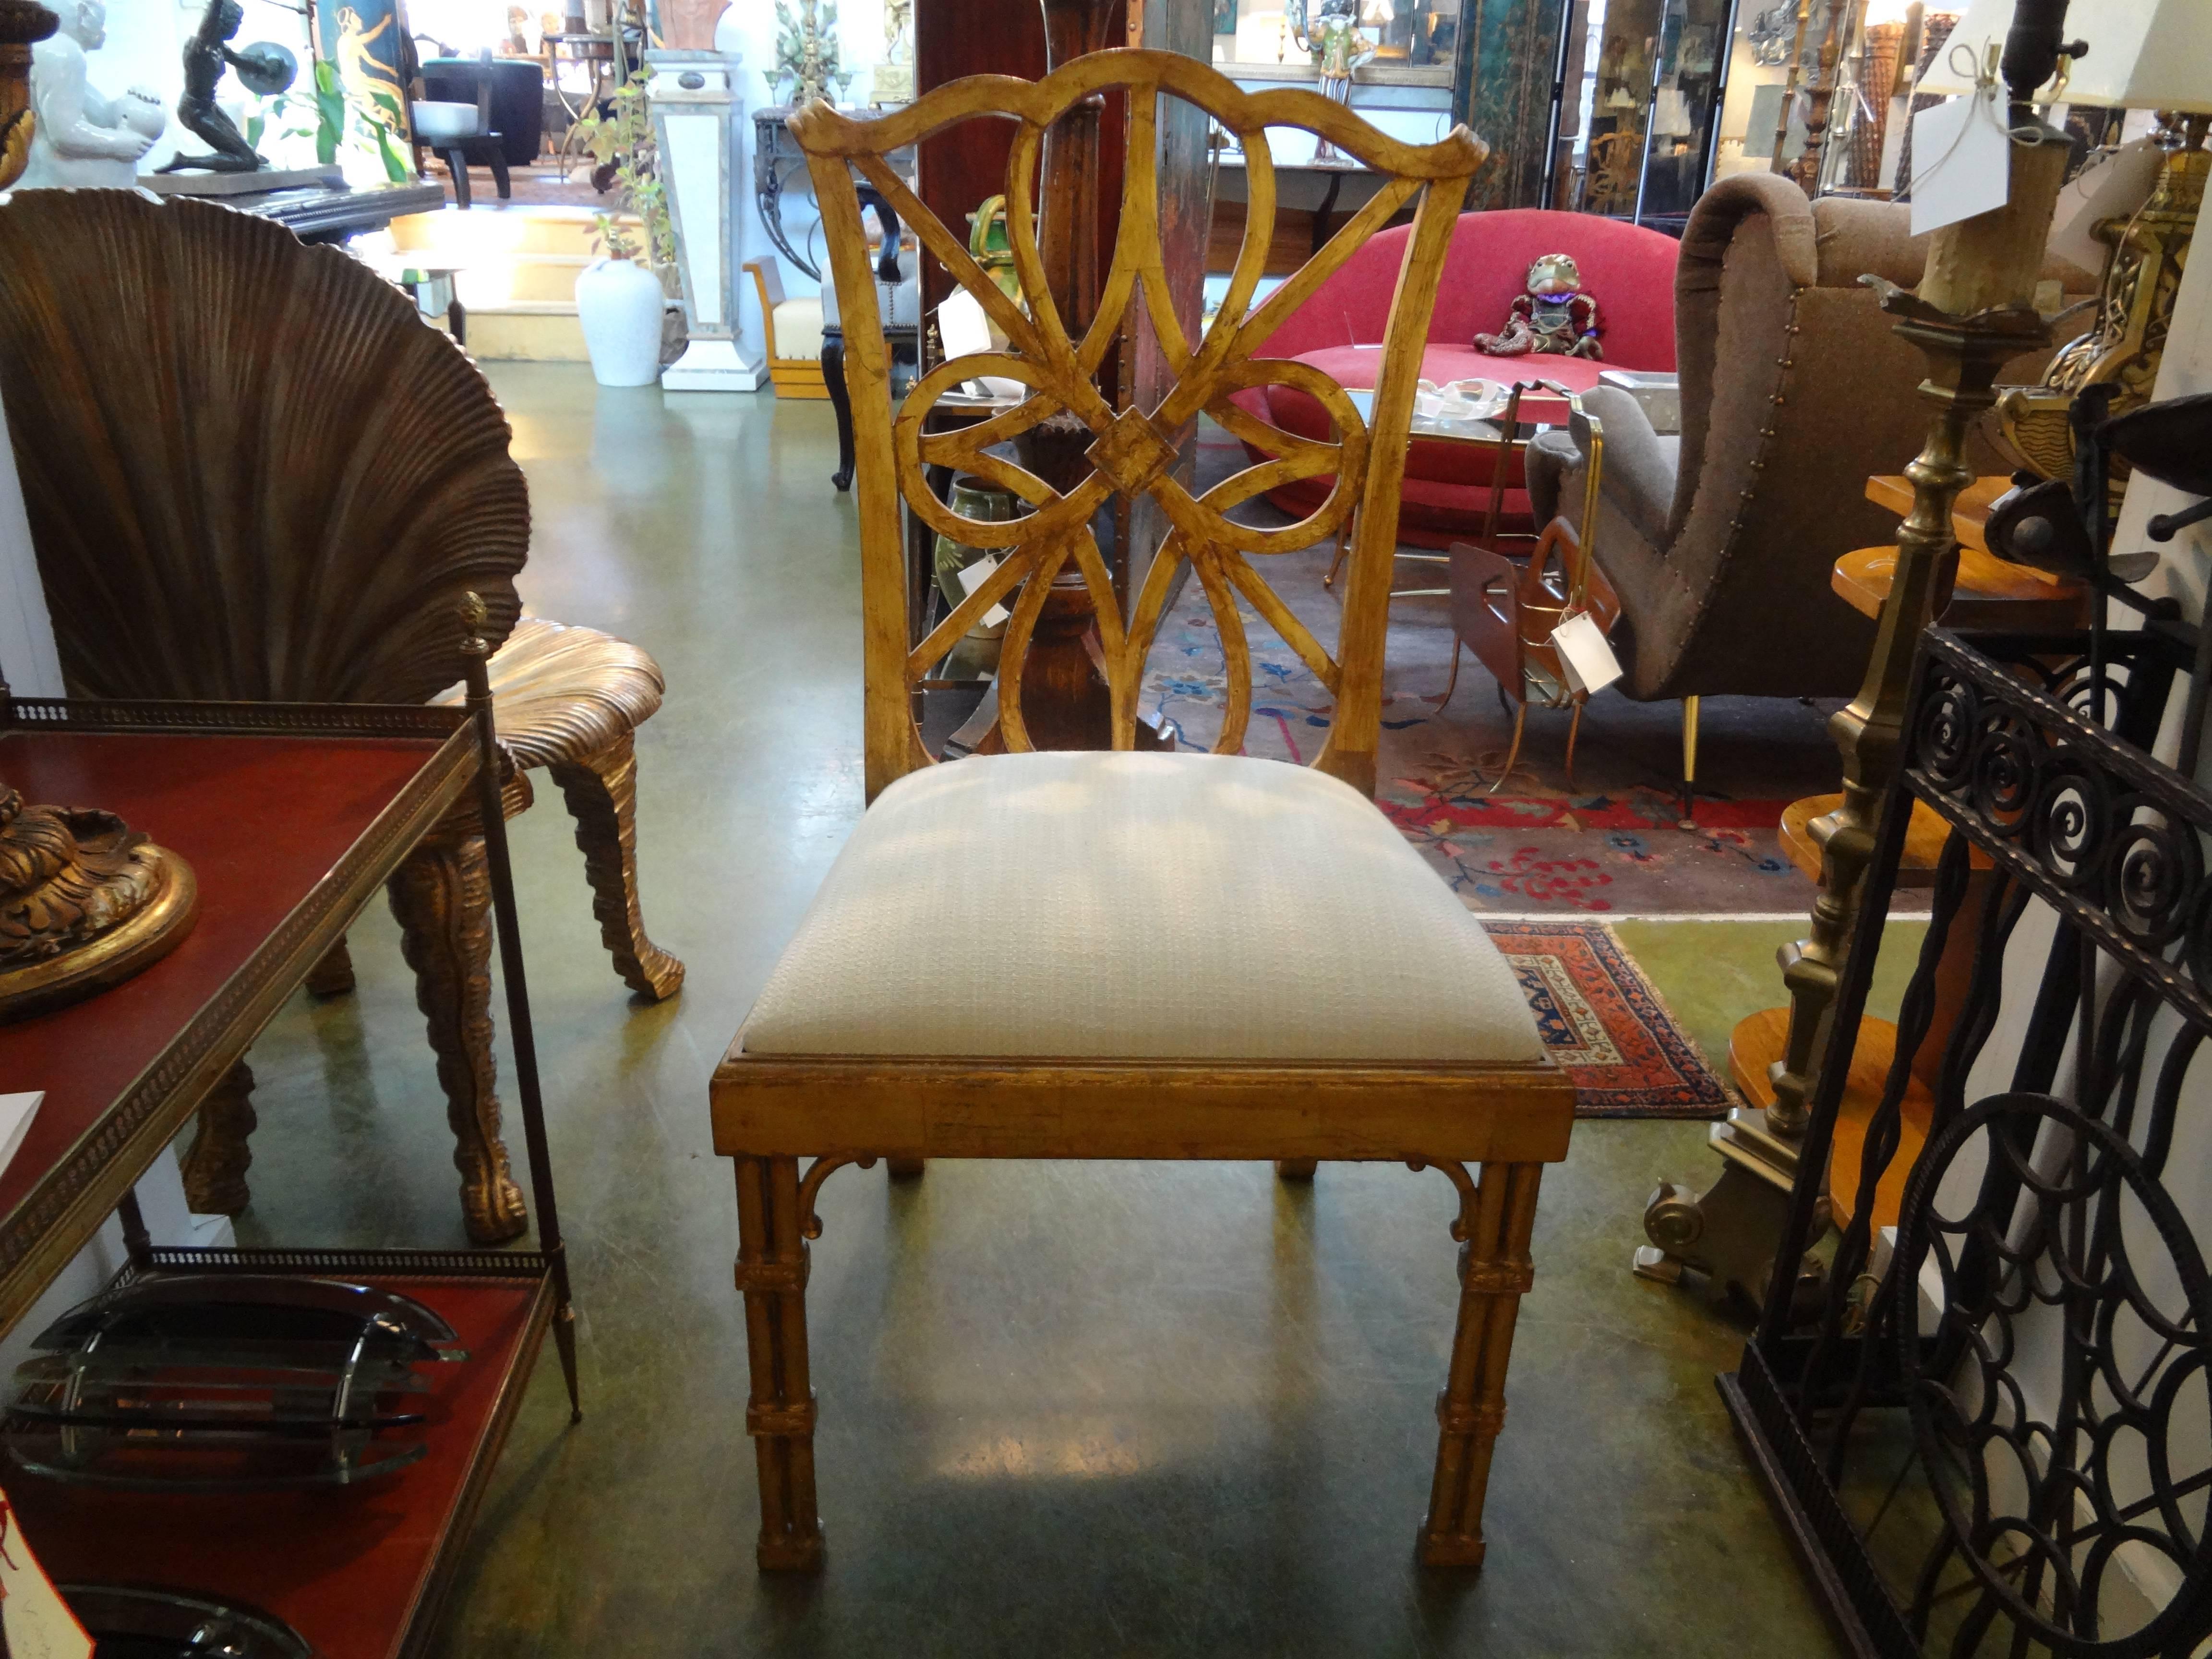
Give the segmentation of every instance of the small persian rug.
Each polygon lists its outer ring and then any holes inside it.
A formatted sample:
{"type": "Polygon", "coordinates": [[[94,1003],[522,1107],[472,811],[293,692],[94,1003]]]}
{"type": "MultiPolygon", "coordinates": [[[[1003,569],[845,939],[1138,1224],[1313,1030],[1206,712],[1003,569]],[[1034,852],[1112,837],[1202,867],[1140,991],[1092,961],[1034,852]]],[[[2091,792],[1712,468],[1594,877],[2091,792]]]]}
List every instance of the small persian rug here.
{"type": "Polygon", "coordinates": [[[1566,1069],[1578,1091],[1577,1115],[1583,1117],[1718,1118],[1734,1103],[1733,1097],[1664,1006],[1655,988],[1602,921],[1486,921],[1484,925],[1516,973],[1549,1052],[1566,1069]]]}

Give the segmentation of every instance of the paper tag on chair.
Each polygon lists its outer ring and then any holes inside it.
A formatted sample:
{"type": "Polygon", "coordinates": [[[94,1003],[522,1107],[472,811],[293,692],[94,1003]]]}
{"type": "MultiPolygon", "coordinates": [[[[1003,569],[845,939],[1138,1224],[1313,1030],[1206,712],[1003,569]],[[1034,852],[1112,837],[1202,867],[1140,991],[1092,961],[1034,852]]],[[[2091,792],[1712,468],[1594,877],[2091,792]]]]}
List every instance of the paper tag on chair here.
{"type": "MultiPolygon", "coordinates": [[[[972,595],[998,568],[999,562],[995,557],[987,556],[957,570],[957,574],[964,592],[972,595]]],[[[1009,613],[1002,605],[993,605],[981,619],[980,625],[995,629],[1009,619],[1009,613]]]]}
{"type": "Polygon", "coordinates": [[[1571,690],[1585,695],[1600,690],[1622,676],[1623,672],[1601,629],[1586,611],[1567,617],[1553,630],[1550,642],[1559,653],[1561,667],[1571,690]]]}
{"type": "Polygon", "coordinates": [[[0,1493],[0,1630],[4,1630],[7,1653],[14,1659],[92,1659],[94,1644],[31,1551],[4,1493],[0,1493]]]}

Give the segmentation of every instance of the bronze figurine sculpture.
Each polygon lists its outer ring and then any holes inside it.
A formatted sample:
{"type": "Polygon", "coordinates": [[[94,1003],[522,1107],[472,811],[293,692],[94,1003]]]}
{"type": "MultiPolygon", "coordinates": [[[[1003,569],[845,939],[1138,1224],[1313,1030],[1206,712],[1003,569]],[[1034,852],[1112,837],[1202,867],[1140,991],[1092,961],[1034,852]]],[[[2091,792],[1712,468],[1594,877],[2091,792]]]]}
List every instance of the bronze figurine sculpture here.
{"type": "Polygon", "coordinates": [[[270,97],[288,89],[296,75],[297,63],[291,52],[273,43],[259,42],[236,52],[228,44],[244,23],[244,9],[238,0],[210,0],[200,25],[184,49],[185,88],[176,106],[179,122],[211,146],[210,155],[178,156],[160,169],[161,173],[195,170],[241,173],[260,170],[265,163],[215,100],[216,90],[228,69],[236,67],[241,84],[258,94],[270,97]]]}

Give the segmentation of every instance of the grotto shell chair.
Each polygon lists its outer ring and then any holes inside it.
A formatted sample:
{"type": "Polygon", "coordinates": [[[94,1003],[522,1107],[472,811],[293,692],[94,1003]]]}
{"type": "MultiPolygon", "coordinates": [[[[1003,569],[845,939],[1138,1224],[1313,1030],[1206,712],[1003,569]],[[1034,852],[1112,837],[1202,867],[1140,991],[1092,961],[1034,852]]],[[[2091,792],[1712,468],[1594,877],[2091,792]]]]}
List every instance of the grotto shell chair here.
{"type": "MultiPolygon", "coordinates": [[[[19,191],[0,208],[0,386],[65,679],[71,694],[96,697],[413,704],[459,695],[460,595],[473,590],[489,605],[496,726],[513,772],[502,782],[509,817],[530,804],[529,768],[548,769],[574,811],[603,935],[623,981],[647,998],[673,994],[684,969],[647,939],[639,918],[635,861],[633,731],[659,706],[663,678],[646,653],[594,630],[522,617],[513,581],[528,551],[529,500],[501,409],[473,363],[366,265],[259,218],[209,204],[104,191],[19,191]]],[[[491,1041],[488,873],[472,796],[426,836],[387,885],[449,1104],[467,1231],[481,1242],[516,1237],[528,1220],[501,1139],[491,1041]]],[[[245,1206],[252,1075],[242,1065],[209,1097],[185,1168],[193,1208],[233,1214],[245,1206]]],[[[343,943],[308,981],[326,994],[352,984],[343,943]]]]}
{"type": "Polygon", "coordinates": [[[1543,1164],[1565,1156],[1574,1100],[1495,944],[1372,802],[1391,563],[1419,356],[1460,202],[1486,149],[1462,129],[1426,148],[1401,143],[1312,92],[1247,94],[1206,64],[1175,52],[1110,51],[1080,57],[1034,84],[992,76],[951,82],[891,116],[856,121],[817,103],[789,121],[808,159],[844,316],[855,434],[864,605],[866,811],[712,1081],[714,1147],[733,1160],[762,1521],[756,1558],[763,1569],[812,1570],[822,1559],[805,1293],[818,1189],[841,1164],[935,1158],[1269,1159],[1301,1178],[1321,1159],[1395,1160],[1442,1170],[1461,1192],[1462,1276],[1422,1557],[1439,1566],[1480,1563],[1482,1508],[1543,1164]],[[1252,305],[1273,227],[1262,186],[1222,307],[1201,343],[1185,339],[1165,289],[1152,164],[1160,94],[1195,104],[1262,155],[1264,126],[1289,124],[1322,134],[1383,176],[1374,200],[1261,306],[1252,305]],[[1120,231],[1096,319],[1079,346],[1052,305],[1029,204],[1043,131],[1081,101],[1120,89],[1130,116],[1120,231]],[[1010,349],[956,358],[922,378],[894,417],[856,169],[1012,341],[1010,349]],[[1412,207],[1370,429],[1343,389],[1314,367],[1255,355],[1284,315],[1399,210],[1412,207]],[[1007,188],[1009,241],[1030,309],[1013,303],[889,165],[889,154],[967,119],[1017,118],[1007,188]],[[1230,708],[1214,754],[1134,752],[1138,687],[1169,591],[1186,560],[1204,589],[1226,648],[1230,708]],[[1022,710],[1024,659],[1054,574],[1073,565],[1091,593],[1112,706],[1112,750],[1036,753],[1022,710]],[[912,689],[990,605],[1010,605],[997,684],[1006,753],[932,764],[912,717],[912,689]],[[1240,593],[1337,696],[1328,739],[1310,768],[1237,755],[1253,700],[1240,593]],[[909,648],[901,501],[936,531],[1001,554],[998,568],[921,643],[909,648]],[[1358,508],[1338,648],[1324,650],[1266,582],[1267,557],[1328,542],[1358,508]],[[1124,613],[1089,525],[1111,495],[1149,497],[1174,527],[1124,613]],[[1178,379],[1158,408],[1114,410],[1093,372],[1141,304],[1178,379]],[[1202,410],[1278,457],[1194,498],[1175,479],[1173,434],[1202,410]],[[1090,429],[1089,474],[1057,489],[990,449],[1065,410],[1090,429]],[[1034,392],[1018,408],[957,433],[925,434],[933,404],[979,373],[1018,380],[1034,392]],[[1297,437],[1232,404],[1231,392],[1264,383],[1294,384],[1333,411],[1333,441],[1297,437]],[[981,474],[1036,508],[1004,523],[957,517],[927,487],[931,465],[981,474]],[[1287,479],[1330,476],[1334,487],[1307,519],[1279,530],[1236,523],[1224,511],[1287,479]]]}

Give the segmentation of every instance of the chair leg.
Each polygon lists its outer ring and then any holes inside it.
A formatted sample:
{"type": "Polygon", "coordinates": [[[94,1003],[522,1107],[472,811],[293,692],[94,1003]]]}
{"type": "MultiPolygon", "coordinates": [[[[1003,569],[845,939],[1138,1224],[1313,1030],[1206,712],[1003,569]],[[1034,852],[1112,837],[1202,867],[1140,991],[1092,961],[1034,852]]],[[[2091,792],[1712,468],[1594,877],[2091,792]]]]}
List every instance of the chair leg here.
{"type": "Polygon", "coordinates": [[[825,390],[833,409],[839,443],[839,464],[832,477],[833,487],[842,493],[849,490],[855,467],[854,441],[849,393],[844,368],[844,343],[841,329],[834,332],[825,329],[819,359],[825,390]]]}
{"type": "Polygon", "coordinates": [[[356,979],[346,939],[342,935],[310,972],[305,981],[306,988],[314,996],[325,998],[348,994],[356,988],[356,979]]]}
{"type": "Polygon", "coordinates": [[[581,763],[556,763],[549,769],[574,819],[576,843],[585,857],[586,875],[593,893],[593,911],[618,975],[634,990],[657,1001],[674,994],[684,981],[684,964],[651,942],[643,927],[636,876],[635,806],[635,763],[633,735],[629,734],[581,763]]]}
{"type": "Polygon", "coordinates": [[[888,1178],[902,1181],[918,1179],[923,1175],[927,1161],[922,1158],[890,1158],[885,1159],[888,1178]]]}
{"type": "Polygon", "coordinates": [[[495,192],[498,198],[503,200],[511,199],[511,184],[508,164],[502,150],[495,148],[490,154],[488,162],[495,183],[495,192]]]}
{"type": "Polygon", "coordinates": [[[455,1140],[465,1219],[470,1237],[479,1243],[504,1242],[525,1231],[528,1215],[501,1136],[490,1013],[489,882],[484,839],[481,834],[437,835],[418,845],[386,884],[390,906],[402,929],[403,954],[416,976],[416,1004],[425,1017],[455,1140]]]}
{"type": "Polygon", "coordinates": [[[1577,697],[1575,702],[1565,749],[1564,769],[1566,785],[1571,789],[1573,783],[1574,763],[1577,741],[1586,704],[1586,698],[1577,697]]]}
{"type": "Polygon", "coordinates": [[[1334,554],[1330,566],[1323,579],[1324,588],[1332,588],[1347,554],[1351,532],[1351,520],[1348,515],[1344,524],[1340,525],[1336,535],[1334,554]]]}
{"type": "Polygon", "coordinates": [[[1465,644],[1455,632],[1451,666],[1446,690],[1438,705],[1439,710],[1449,704],[1455,690],[1456,682],[1465,644]]]}
{"type": "Polygon", "coordinates": [[[1318,1160],[1312,1158],[1284,1158],[1274,1160],[1275,1171],[1279,1180],[1300,1182],[1310,1181],[1316,1177],[1318,1160]]]}
{"type": "Polygon", "coordinates": [[[1542,1166],[1537,1164],[1484,1164],[1472,1205],[1462,1206],[1462,1288],[1447,1386],[1436,1402],[1440,1434],[1429,1510],[1421,1528],[1418,1554],[1425,1566],[1480,1566],[1486,1549],[1481,1522],[1494,1446],[1504,1419],[1504,1383],[1519,1303],[1534,1279],[1528,1249],[1542,1166]]]}
{"type": "Polygon", "coordinates": [[[817,1412],[810,1379],[805,1304],[808,1266],[795,1158],[738,1158],[734,1159],[740,1235],[735,1279],[744,1296],[750,1376],[746,1426],[756,1444],[761,1517],[756,1560],[763,1571],[817,1571],[823,1561],[823,1537],[817,1504],[813,1439],[817,1412]]]}
{"type": "Polygon", "coordinates": [[[251,1195],[245,1176],[252,1160],[247,1139],[258,1121],[250,1099],[255,1079],[244,1060],[235,1063],[199,1105],[196,1135],[180,1165],[188,1207],[193,1213],[236,1216],[246,1207],[251,1195]]]}
{"type": "Polygon", "coordinates": [[[1693,831],[1697,827],[1694,817],[1694,795],[1700,702],[1699,696],[1692,696],[1683,698],[1682,728],[1682,780],[1680,793],[1681,811],[1677,828],[1693,831]]]}
{"type": "Polygon", "coordinates": [[[1504,787],[1514,770],[1524,734],[1527,704],[1525,701],[1516,706],[1514,712],[1514,726],[1508,755],[1499,777],[1487,792],[1493,794],[1504,787]]]}
{"type": "Polygon", "coordinates": [[[442,153],[453,182],[456,204],[460,210],[466,210],[471,207],[468,166],[459,149],[450,149],[442,153]]]}

